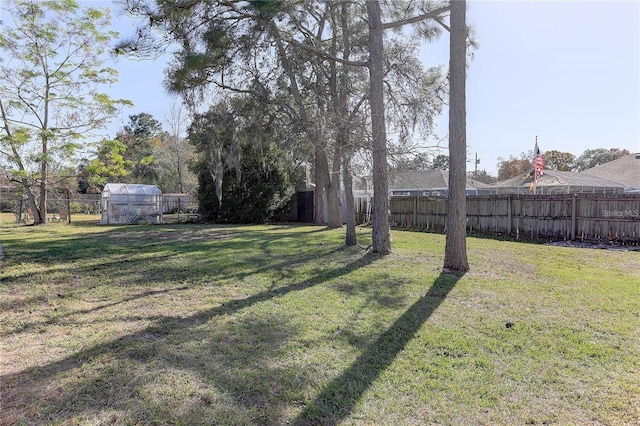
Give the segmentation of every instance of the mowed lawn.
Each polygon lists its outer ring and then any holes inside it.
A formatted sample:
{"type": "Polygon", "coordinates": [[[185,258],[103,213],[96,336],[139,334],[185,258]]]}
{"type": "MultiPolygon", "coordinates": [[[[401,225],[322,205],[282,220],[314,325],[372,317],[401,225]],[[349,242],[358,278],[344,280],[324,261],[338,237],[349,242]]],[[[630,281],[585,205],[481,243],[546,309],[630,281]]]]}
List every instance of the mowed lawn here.
{"type": "MultiPolygon", "coordinates": [[[[471,272],[460,278],[442,274],[444,235],[393,231],[393,254],[383,257],[343,246],[344,231],[310,226],[244,226],[178,225],[102,227],[92,222],[31,227],[4,225],[0,238],[7,253],[0,275],[0,424],[49,425],[427,425],[523,425],[527,424],[640,425],[640,253],[569,248],[472,238],[467,239],[471,272]]],[[[359,236],[362,246],[370,244],[370,229],[360,229],[359,236]]]]}

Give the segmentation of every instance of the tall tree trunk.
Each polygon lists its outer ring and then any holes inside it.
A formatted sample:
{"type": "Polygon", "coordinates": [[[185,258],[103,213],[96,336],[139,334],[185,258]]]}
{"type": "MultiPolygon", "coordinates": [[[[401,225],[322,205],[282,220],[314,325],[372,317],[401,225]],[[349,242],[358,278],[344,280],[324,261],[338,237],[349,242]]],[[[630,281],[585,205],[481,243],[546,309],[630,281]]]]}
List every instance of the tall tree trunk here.
{"type": "Polygon", "coordinates": [[[182,155],[180,143],[176,136],[176,140],[174,140],[175,145],[176,163],[176,170],[178,181],[178,189],[180,193],[184,193],[183,181],[182,162],[182,155]]]}
{"type": "MultiPolygon", "coordinates": [[[[324,186],[316,186],[316,191],[321,188],[326,209],[325,222],[328,228],[338,228],[342,226],[339,204],[339,174],[337,180],[334,171],[336,166],[334,158],[333,164],[330,168],[327,152],[328,146],[326,136],[326,127],[324,121],[324,117],[318,117],[318,123],[316,126],[317,131],[315,133],[318,146],[316,151],[320,156],[319,160],[323,166],[316,172],[324,174],[323,179],[324,186]]],[[[324,99],[318,99],[318,110],[324,112],[323,116],[325,116],[329,113],[324,106],[324,99]]],[[[340,166],[340,159],[338,159],[338,171],[340,166]]]]}
{"type": "Polygon", "coordinates": [[[327,211],[326,204],[327,204],[326,189],[328,185],[329,174],[328,167],[328,160],[324,149],[319,144],[315,144],[315,179],[314,208],[314,222],[318,224],[326,224],[327,222],[325,211],[327,211]]]}
{"type": "Polygon", "coordinates": [[[40,224],[43,222],[40,215],[40,211],[37,204],[35,195],[31,189],[31,187],[26,178],[22,178],[21,182],[27,196],[28,201],[27,206],[30,206],[33,216],[34,224],[40,224]]]}
{"type": "MultiPolygon", "coordinates": [[[[38,209],[38,214],[34,214],[34,224],[42,224],[46,223],[46,217],[47,211],[46,207],[47,203],[47,190],[48,185],[47,181],[48,169],[48,164],[47,160],[43,158],[41,165],[41,174],[42,174],[40,186],[39,203],[38,209]]],[[[43,153],[46,157],[46,144],[47,143],[43,142],[43,153]]]]}
{"type": "Polygon", "coordinates": [[[33,222],[36,224],[46,224],[47,220],[47,193],[48,189],[49,163],[48,152],[49,144],[48,137],[49,126],[48,128],[49,114],[49,96],[51,85],[48,73],[45,77],[45,83],[44,116],[43,116],[41,140],[42,147],[41,174],[39,216],[40,222],[33,222]]]}
{"type": "MultiPolygon", "coordinates": [[[[25,177],[26,173],[25,167],[14,143],[10,143],[14,160],[19,171],[23,173],[23,177],[19,180],[27,196],[28,202],[28,206],[31,206],[31,209],[34,216],[34,224],[39,224],[43,222],[41,214],[37,204],[36,199],[30,185],[29,180],[25,177]]],[[[1,98],[0,100],[0,116],[1,116],[4,129],[9,140],[13,139],[13,134],[11,130],[4,105],[1,98]]],[[[45,206],[46,204],[46,197],[45,199],[45,206]]]]}
{"type": "Polygon", "coordinates": [[[351,174],[351,153],[349,149],[344,149],[342,155],[342,168],[345,199],[345,216],[346,230],[345,245],[349,246],[353,246],[357,244],[356,226],[355,215],[352,177],[351,174]]]}
{"type": "MultiPolygon", "coordinates": [[[[352,120],[347,118],[349,115],[347,98],[349,74],[349,68],[345,65],[341,66],[342,71],[336,84],[337,98],[337,106],[336,110],[337,119],[339,124],[337,129],[336,144],[342,148],[341,155],[344,190],[345,210],[345,222],[346,226],[345,245],[350,246],[357,245],[357,238],[355,226],[355,214],[353,190],[353,184],[351,172],[351,157],[353,154],[353,148],[351,144],[350,131],[352,127],[352,120]]],[[[350,58],[351,45],[350,41],[349,16],[350,8],[348,2],[341,3],[340,18],[340,25],[343,37],[343,50],[342,55],[344,59],[349,60],[350,58]]]]}
{"type": "Polygon", "coordinates": [[[332,178],[332,174],[329,169],[328,158],[325,151],[322,147],[317,147],[316,153],[316,223],[325,223],[328,228],[338,228],[342,226],[339,203],[339,179],[332,178]]]}
{"type": "Polygon", "coordinates": [[[316,163],[316,192],[315,199],[316,203],[314,207],[316,210],[316,223],[325,223],[330,228],[342,227],[339,205],[339,178],[336,182],[332,178],[332,173],[329,167],[329,162],[326,150],[326,143],[324,129],[325,128],[317,123],[315,132],[307,132],[308,136],[315,145],[316,163]]]}
{"type": "Polygon", "coordinates": [[[339,228],[343,226],[340,207],[340,173],[342,161],[341,148],[341,140],[336,136],[333,156],[331,174],[331,178],[327,189],[328,207],[329,213],[327,226],[330,228],[339,228]]]}
{"type": "MultiPolygon", "coordinates": [[[[342,220],[340,208],[340,170],[342,161],[340,141],[338,137],[334,137],[333,151],[329,183],[326,189],[328,202],[327,204],[329,212],[328,217],[328,228],[338,228],[342,226],[342,220]]],[[[335,60],[330,60],[329,65],[330,72],[328,76],[329,80],[330,105],[327,111],[331,116],[331,120],[335,126],[339,119],[338,110],[337,77],[338,67],[335,60]]],[[[337,56],[337,35],[333,35],[330,50],[332,56],[337,56]]],[[[332,28],[336,28],[336,22],[335,7],[330,7],[330,18],[332,28]]]]}
{"type": "Polygon", "coordinates": [[[367,12],[369,23],[370,58],[369,63],[371,119],[372,124],[373,178],[374,196],[372,234],[372,251],[381,254],[387,254],[391,252],[391,241],[388,217],[388,184],[386,135],[384,103],[384,66],[383,31],[380,6],[378,0],[369,0],[367,4],[367,12]]]}
{"type": "Polygon", "coordinates": [[[450,165],[446,241],[444,268],[459,273],[466,273],[469,269],[466,245],[466,93],[465,83],[466,75],[466,0],[455,0],[451,2],[450,27],[450,94],[449,117],[449,143],[450,165]]]}

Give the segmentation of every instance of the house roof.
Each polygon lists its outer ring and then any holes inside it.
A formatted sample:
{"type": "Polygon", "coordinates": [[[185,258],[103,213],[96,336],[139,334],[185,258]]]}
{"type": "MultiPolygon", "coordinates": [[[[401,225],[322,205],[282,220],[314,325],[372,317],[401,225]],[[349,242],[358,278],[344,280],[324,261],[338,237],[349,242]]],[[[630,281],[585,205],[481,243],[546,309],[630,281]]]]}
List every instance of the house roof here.
{"type": "MultiPolygon", "coordinates": [[[[623,189],[624,185],[605,179],[583,173],[565,172],[553,170],[545,170],[537,186],[540,187],[566,187],[601,188],[608,188],[623,189]]],[[[515,177],[495,184],[494,183],[493,188],[513,188],[528,189],[532,182],[532,178],[524,179],[530,173],[523,173],[515,177]]]]}
{"type": "MultiPolygon", "coordinates": [[[[390,190],[444,190],[448,189],[449,172],[444,170],[432,170],[409,171],[401,172],[389,183],[390,190]]],[[[491,186],[467,177],[467,189],[489,188],[491,186]]]]}
{"type": "Polygon", "coordinates": [[[585,170],[578,174],[588,175],[602,178],[619,183],[628,188],[640,188],[640,153],[635,153],[617,159],[585,170]]]}

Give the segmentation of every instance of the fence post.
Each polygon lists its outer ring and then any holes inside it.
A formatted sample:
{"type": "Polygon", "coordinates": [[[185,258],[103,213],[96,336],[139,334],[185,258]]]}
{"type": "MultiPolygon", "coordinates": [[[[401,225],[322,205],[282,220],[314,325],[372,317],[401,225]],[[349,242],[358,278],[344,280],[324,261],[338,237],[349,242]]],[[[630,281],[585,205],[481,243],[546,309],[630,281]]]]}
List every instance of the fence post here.
{"type": "Polygon", "coordinates": [[[414,229],[418,228],[417,227],[417,215],[419,195],[417,195],[414,200],[413,220],[412,227],[414,229]]]}
{"type": "Polygon", "coordinates": [[[577,194],[573,194],[572,198],[571,219],[571,239],[573,242],[576,238],[577,210],[577,194]]]}
{"type": "Polygon", "coordinates": [[[67,212],[67,219],[68,223],[71,223],[71,217],[70,198],[70,189],[68,188],[64,188],[65,198],[66,198],[67,212]]]}
{"type": "Polygon", "coordinates": [[[508,210],[507,214],[508,218],[507,229],[507,235],[510,235],[512,231],[512,197],[510,194],[508,197],[508,210]]]}

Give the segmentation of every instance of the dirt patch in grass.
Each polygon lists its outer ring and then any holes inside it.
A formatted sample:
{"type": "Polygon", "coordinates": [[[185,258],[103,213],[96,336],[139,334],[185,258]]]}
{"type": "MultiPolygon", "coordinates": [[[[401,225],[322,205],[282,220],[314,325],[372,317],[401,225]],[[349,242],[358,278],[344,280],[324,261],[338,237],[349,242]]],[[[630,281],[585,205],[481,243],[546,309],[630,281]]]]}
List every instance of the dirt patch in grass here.
{"type": "Polygon", "coordinates": [[[503,242],[504,247],[500,247],[498,252],[495,248],[489,249],[485,241],[481,241],[479,248],[472,244],[468,251],[469,260],[471,267],[470,276],[482,279],[515,281],[520,277],[535,277],[538,269],[537,265],[531,262],[528,254],[517,249],[518,243],[503,242]],[[515,250],[509,250],[509,246],[515,248],[515,250]]]}

